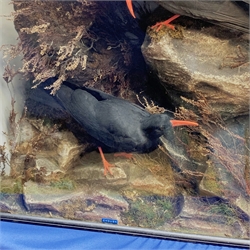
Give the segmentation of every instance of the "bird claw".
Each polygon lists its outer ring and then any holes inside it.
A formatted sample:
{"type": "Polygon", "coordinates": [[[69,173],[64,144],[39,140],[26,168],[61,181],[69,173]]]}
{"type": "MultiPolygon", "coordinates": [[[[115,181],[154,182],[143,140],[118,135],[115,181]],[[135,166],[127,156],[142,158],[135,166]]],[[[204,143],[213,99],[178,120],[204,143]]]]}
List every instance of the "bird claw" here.
{"type": "Polygon", "coordinates": [[[156,23],[153,27],[152,25],[153,30],[155,27],[157,32],[163,27],[161,26],[166,26],[173,30],[175,30],[175,29],[174,25],[171,25],[170,22],[171,22],[180,16],[181,15],[177,14],[173,16],[167,20],[164,20],[166,21],[156,23]]]}
{"type": "Polygon", "coordinates": [[[106,160],[101,147],[98,147],[98,149],[100,153],[102,160],[104,168],[104,174],[106,177],[108,171],[113,177],[113,174],[110,169],[110,167],[114,167],[114,165],[109,163],[107,160],[106,160]]]}
{"type": "Polygon", "coordinates": [[[174,25],[169,24],[169,22],[167,21],[163,22],[159,22],[152,26],[153,29],[156,29],[156,33],[157,32],[164,26],[166,26],[173,30],[175,30],[175,29],[174,25]]]}
{"type": "Polygon", "coordinates": [[[113,176],[113,174],[111,170],[109,169],[112,167],[114,167],[114,165],[109,163],[108,161],[103,161],[104,169],[104,174],[106,177],[107,173],[107,172],[113,176]]]}

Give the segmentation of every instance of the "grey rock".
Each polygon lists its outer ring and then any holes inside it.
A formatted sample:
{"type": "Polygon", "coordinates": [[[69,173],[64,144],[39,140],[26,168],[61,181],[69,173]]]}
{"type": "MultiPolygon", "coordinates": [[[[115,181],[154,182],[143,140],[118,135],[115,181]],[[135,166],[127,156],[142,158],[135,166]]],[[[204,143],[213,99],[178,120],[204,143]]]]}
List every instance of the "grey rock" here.
{"type": "Polygon", "coordinates": [[[157,74],[162,84],[166,89],[173,101],[178,107],[181,103],[180,95],[192,97],[190,99],[196,99],[199,95],[203,95],[207,100],[209,105],[217,112],[226,117],[232,117],[249,113],[249,92],[250,88],[249,81],[250,77],[248,51],[247,43],[243,40],[228,37],[228,39],[224,37],[220,38],[219,33],[219,27],[215,36],[214,31],[204,29],[201,31],[183,29],[183,39],[172,38],[167,32],[160,32],[156,39],[152,39],[147,35],[142,46],[142,53],[147,63],[157,74]],[[241,67],[235,67],[238,63],[241,67]]]}

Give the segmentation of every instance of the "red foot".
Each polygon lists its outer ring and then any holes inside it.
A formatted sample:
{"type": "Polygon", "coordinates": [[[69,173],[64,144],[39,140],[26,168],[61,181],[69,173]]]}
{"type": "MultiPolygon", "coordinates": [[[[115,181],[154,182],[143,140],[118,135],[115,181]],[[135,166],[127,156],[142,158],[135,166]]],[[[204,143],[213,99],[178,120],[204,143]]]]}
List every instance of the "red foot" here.
{"type": "Polygon", "coordinates": [[[156,29],[157,33],[164,25],[174,30],[175,30],[175,29],[174,25],[171,25],[170,22],[171,22],[180,16],[181,15],[177,14],[167,20],[165,21],[156,23],[154,26],[151,27],[154,29],[156,29]]]}
{"type": "Polygon", "coordinates": [[[122,152],[118,153],[115,153],[114,156],[117,157],[124,157],[130,159],[134,158],[133,157],[132,153],[129,153],[122,152]]]}
{"type": "Polygon", "coordinates": [[[110,167],[114,167],[114,165],[109,163],[107,160],[106,160],[101,147],[98,147],[98,149],[100,153],[104,167],[104,174],[106,177],[107,171],[112,175],[113,175],[110,169],[110,167]]]}

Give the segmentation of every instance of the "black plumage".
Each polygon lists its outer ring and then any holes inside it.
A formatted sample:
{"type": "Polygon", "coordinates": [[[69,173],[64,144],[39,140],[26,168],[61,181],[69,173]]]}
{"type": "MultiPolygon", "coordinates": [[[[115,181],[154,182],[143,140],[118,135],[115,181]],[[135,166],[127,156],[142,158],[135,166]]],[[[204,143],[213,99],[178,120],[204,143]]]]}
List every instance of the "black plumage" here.
{"type": "MultiPolygon", "coordinates": [[[[169,0],[167,1],[155,0],[156,4],[157,3],[167,10],[175,14],[191,17],[192,18],[204,20],[230,29],[235,29],[247,33],[249,32],[249,0],[234,1],[232,0],[201,0],[173,1],[169,0]]],[[[126,0],[128,6],[132,15],[135,17],[132,7],[131,0],[126,0]]]]}
{"type": "Polygon", "coordinates": [[[56,97],[68,113],[94,138],[113,152],[149,152],[155,149],[159,143],[159,137],[163,135],[165,130],[172,129],[169,116],[165,114],[151,114],[139,106],[125,100],[118,98],[95,89],[90,88],[76,89],[74,90],[63,84],[56,94],[56,97]]]}
{"type": "Polygon", "coordinates": [[[111,165],[106,161],[101,148],[103,147],[110,152],[122,152],[129,153],[134,152],[143,153],[150,152],[157,148],[160,141],[160,136],[164,135],[167,137],[169,131],[174,132],[172,127],[186,125],[197,126],[197,122],[172,120],[167,114],[151,114],[141,107],[135,104],[120,98],[108,94],[96,89],[84,87],[78,87],[68,82],[64,82],[54,96],[49,95],[49,92],[43,88],[52,84],[57,78],[51,78],[41,84],[40,88],[35,90],[31,96],[32,99],[41,102],[45,101],[47,106],[50,106],[61,112],[61,109],[66,111],[72,117],[84,128],[87,133],[95,139],[95,143],[100,151],[104,166],[104,175],[107,171],[112,172],[108,169],[111,165]]]}

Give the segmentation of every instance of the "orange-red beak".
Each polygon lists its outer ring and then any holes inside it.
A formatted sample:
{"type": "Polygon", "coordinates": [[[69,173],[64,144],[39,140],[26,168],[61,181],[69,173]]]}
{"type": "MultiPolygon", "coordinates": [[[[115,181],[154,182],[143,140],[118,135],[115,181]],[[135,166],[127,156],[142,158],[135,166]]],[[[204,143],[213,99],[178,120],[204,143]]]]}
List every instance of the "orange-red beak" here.
{"type": "Polygon", "coordinates": [[[136,17],[134,13],[132,2],[132,0],[126,0],[126,3],[130,13],[135,19],[136,17]]]}
{"type": "Polygon", "coordinates": [[[180,126],[198,126],[199,124],[195,122],[182,120],[170,120],[171,124],[173,127],[180,126]]]}

